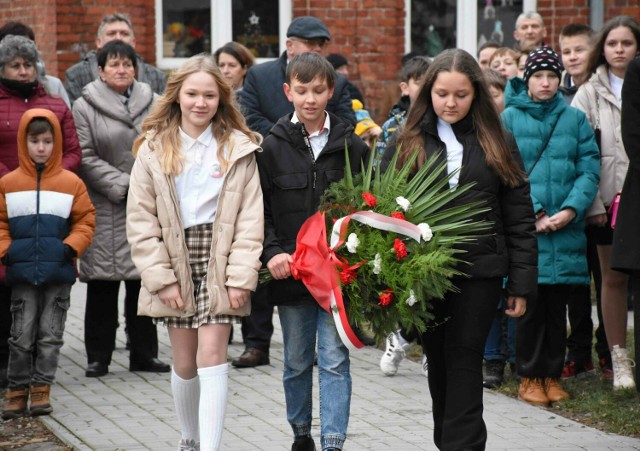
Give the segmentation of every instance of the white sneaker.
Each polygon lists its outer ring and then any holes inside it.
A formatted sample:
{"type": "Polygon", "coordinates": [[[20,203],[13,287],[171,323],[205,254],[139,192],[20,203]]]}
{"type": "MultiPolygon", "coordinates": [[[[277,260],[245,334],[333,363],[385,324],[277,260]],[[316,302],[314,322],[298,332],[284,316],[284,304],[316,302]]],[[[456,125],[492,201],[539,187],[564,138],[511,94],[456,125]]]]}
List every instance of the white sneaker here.
{"type": "Polygon", "coordinates": [[[635,384],[631,368],[635,366],[635,362],[628,357],[627,350],[624,348],[620,348],[619,345],[614,345],[611,353],[613,372],[613,390],[635,388],[635,384]]]}
{"type": "Polygon", "coordinates": [[[386,349],[380,361],[380,369],[385,376],[394,376],[397,372],[400,363],[405,358],[406,352],[410,348],[410,343],[405,342],[405,345],[400,345],[399,338],[399,331],[393,332],[388,335],[386,341],[386,349]]]}
{"type": "Polygon", "coordinates": [[[426,378],[427,376],[428,378],[428,363],[426,354],[423,354],[422,356],[421,367],[422,372],[426,378]]]}

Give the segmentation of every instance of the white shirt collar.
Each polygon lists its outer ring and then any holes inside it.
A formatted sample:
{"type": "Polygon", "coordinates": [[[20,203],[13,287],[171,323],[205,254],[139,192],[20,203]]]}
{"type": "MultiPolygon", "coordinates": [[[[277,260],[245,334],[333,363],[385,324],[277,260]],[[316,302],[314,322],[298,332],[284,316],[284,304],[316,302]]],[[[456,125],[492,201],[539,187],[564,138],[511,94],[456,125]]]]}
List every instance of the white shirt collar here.
{"type": "Polygon", "coordinates": [[[211,127],[207,127],[203,132],[197,139],[193,139],[192,137],[185,133],[181,127],[179,127],[179,131],[182,141],[184,150],[190,150],[197,142],[206,147],[210,145],[213,138],[211,127]]]}
{"type": "MultiPolygon", "coordinates": [[[[309,137],[312,137],[317,136],[326,131],[327,135],[330,131],[330,119],[328,114],[325,110],[325,120],[322,128],[319,130],[310,134],[309,137]]],[[[294,112],[291,119],[292,124],[293,123],[298,123],[300,122],[295,111],[294,112]]]]}

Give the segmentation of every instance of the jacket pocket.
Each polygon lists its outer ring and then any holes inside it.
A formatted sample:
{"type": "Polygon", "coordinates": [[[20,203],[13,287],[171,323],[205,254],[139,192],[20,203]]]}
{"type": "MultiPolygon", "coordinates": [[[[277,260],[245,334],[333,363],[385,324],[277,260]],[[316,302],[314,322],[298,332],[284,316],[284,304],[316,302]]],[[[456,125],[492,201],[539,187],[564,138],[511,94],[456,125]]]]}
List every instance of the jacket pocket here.
{"type": "Polygon", "coordinates": [[[274,219],[285,222],[292,219],[285,216],[288,214],[300,215],[300,211],[306,209],[307,202],[306,200],[308,193],[308,174],[306,173],[299,173],[285,174],[274,178],[273,182],[274,186],[272,193],[271,206],[274,219]]]}

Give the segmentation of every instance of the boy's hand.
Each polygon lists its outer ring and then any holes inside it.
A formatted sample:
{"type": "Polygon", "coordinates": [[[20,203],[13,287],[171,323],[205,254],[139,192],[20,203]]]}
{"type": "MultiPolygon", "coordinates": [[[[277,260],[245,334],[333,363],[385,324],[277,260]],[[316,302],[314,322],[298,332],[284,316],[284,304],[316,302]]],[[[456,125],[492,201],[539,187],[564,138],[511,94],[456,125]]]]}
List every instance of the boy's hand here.
{"type": "Polygon", "coordinates": [[[227,290],[231,308],[236,309],[243,307],[249,300],[250,296],[250,291],[246,289],[239,288],[233,287],[228,287],[227,290]]]}
{"type": "Polygon", "coordinates": [[[526,306],[527,302],[525,297],[520,297],[510,296],[507,300],[507,307],[505,310],[505,314],[511,317],[519,317],[523,316],[526,312],[526,306]]]}
{"type": "Polygon", "coordinates": [[[158,291],[157,294],[161,301],[163,303],[171,308],[176,309],[183,309],[185,305],[181,297],[180,290],[178,283],[174,283],[158,291]]]}
{"type": "Polygon", "coordinates": [[[276,255],[269,260],[267,267],[274,279],[285,279],[291,276],[290,264],[292,263],[292,259],[290,254],[285,253],[281,253],[276,255]]]}

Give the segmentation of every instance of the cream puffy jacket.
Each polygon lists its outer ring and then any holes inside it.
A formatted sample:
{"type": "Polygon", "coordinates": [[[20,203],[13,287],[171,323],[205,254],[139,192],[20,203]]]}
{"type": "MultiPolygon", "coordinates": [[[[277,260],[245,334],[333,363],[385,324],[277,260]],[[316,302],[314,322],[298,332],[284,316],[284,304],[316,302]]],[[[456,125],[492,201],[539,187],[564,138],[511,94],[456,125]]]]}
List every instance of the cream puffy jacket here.
{"type": "MultiPolygon", "coordinates": [[[[138,310],[138,314],[154,317],[187,317],[195,315],[194,291],[175,185],[174,177],[163,173],[159,161],[158,142],[148,139],[141,145],[132,170],[127,205],[127,235],[131,248],[132,259],[141,276],[142,282],[138,310]],[[185,305],[183,310],[172,309],[161,302],[156,294],[159,290],[177,282],[185,305]]],[[[250,304],[235,310],[230,308],[227,287],[232,287],[256,290],[264,232],[264,218],[262,194],[254,152],[261,149],[243,134],[236,131],[232,135],[229,145],[231,160],[218,201],[217,211],[213,226],[213,238],[208,269],[207,285],[210,297],[210,313],[216,315],[230,315],[245,316],[250,313],[250,304]]]]}
{"type": "Polygon", "coordinates": [[[601,144],[600,148],[601,156],[601,166],[599,190],[593,203],[586,213],[587,217],[606,213],[614,197],[622,188],[627,171],[629,160],[625,152],[621,135],[621,114],[620,105],[611,88],[608,75],[608,70],[605,65],[601,65],[587,82],[580,87],[571,104],[585,113],[592,127],[601,129],[601,144]]]}

